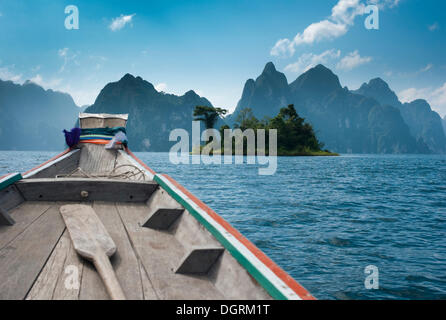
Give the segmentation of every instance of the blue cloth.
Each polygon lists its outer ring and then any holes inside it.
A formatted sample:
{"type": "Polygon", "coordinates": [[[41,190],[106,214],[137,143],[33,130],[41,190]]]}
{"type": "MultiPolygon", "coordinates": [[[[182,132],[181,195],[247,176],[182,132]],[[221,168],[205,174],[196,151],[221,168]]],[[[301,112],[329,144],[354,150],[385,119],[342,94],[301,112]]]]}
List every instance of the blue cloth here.
{"type": "Polygon", "coordinates": [[[79,142],[80,137],[81,133],[81,129],[79,128],[74,128],[69,131],[63,130],[63,131],[65,135],[65,139],[66,143],[70,148],[78,144],[79,142]]]}

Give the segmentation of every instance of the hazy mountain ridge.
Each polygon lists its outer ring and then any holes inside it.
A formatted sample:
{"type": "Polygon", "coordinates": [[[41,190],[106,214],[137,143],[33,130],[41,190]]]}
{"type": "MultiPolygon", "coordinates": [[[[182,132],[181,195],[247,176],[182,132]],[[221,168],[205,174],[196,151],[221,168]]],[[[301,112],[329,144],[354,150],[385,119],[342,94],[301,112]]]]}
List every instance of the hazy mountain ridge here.
{"type": "Polygon", "coordinates": [[[13,83],[12,81],[4,81],[0,80],[0,112],[2,115],[0,118],[0,150],[61,150],[64,146],[64,139],[62,131],[64,128],[69,129],[73,127],[76,118],[81,109],[77,107],[72,98],[69,94],[44,89],[38,85],[28,81],[21,85],[13,83]]]}
{"type": "Polygon", "coordinates": [[[359,89],[354,92],[376,99],[382,105],[389,105],[399,109],[404,120],[408,125],[412,135],[418,140],[424,143],[432,153],[446,153],[446,137],[443,128],[442,120],[438,113],[432,110],[427,101],[420,99],[407,103],[401,103],[395,93],[391,90],[386,82],[379,78],[371,80],[368,84],[364,83],[359,89]]]}
{"type": "Polygon", "coordinates": [[[190,133],[193,116],[193,110],[196,105],[202,105],[213,106],[208,100],[197,95],[194,91],[190,90],[182,96],[178,96],[157,91],[152,84],[144,80],[140,77],[135,77],[127,73],[123,78],[116,82],[107,84],[101,91],[94,104],[86,109],[85,112],[96,113],[129,113],[129,118],[127,128],[127,132],[129,140],[129,146],[136,151],[169,151],[171,146],[176,142],[169,142],[169,135],[172,130],[178,128],[186,129],[190,133]]]}
{"type": "MultiPolygon", "coordinates": [[[[252,91],[246,89],[247,85],[252,86],[252,82],[246,84],[241,98],[234,113],[227,120],[233,123],[241,109],[250,107],[258,118],[269,117],[275,114],[269,111],[277,107],[261,105],[258,109],[256,102],[260,100],[267,94],[268,101],[281,102],[283,106],[287,104],[294,104],[299,114],[307,119],[315,127],[319,139],[325,143],[327,148],[336,152],[348,153],[442,153],[446,151],[446,141],[443,133],[438,131],[438,121],[421,120],[421,117],[413,117],[413,108],[420,109],[417,103],[413,102],[407,106],[401,107],[397,104],[398,99],[385,82],[376,78],[355,91],[350,91],[346,88],[342,88],[338,77],[329,69],[322,65],[318,65],[304,73],[288,85],[288,91],[283,84],[281,89],[263,91],[259,89],[252,91]]],[[[257,84],[258,79],[266,79],[275,77],[271,72],[276,69],[268,62],[269,77],[264,76],[266,67],[262,74],[253,84],[257,84]]],[[[432,111],[430,107],[424,111],[424,118],[434,117],[439,115],[432,111]]],[[[272,88],[273,86],[262,82],[262,88],[272,88]]],[[[278,77],[283,74],[276,71],[278,77]]]]}
{"type": "MultiPolygon", "coordinates": [[[[342,87],[338,77],[329,68],[319,65],[307,71],[289,84],[284,74],[276,70],[274,63],[268,63],[258,78],[248,80],[245,84],[242,96],[234,113],[225,118],[226,123],[233,124],[239,111],[249,106],[257,118],[272,117],[285,105],[294,104],[297,112],[313,125],[319,140],[325,143],[326,148],[341,153],[446,153],[446,117],[442,120],[424,99],[402,104],[394,93],[382,79],[376,78],[364,84],[357,90],[352,91],[342,87]]],[[[173,143],[168,141],[171,130],[181,128],[190,132],[193,118],[193,110],[196,105],[212,105],[210,101],[191,90],[180,96],[157,91],[151,83],[140,78],[127,74],[118,81],[107,84],[101,91],[94,104],[86,108],[85,112],[100,113],[129,113],[128,132],[130,147],[136,151],[168,151],[173,143]]],[[[74,124],[78,114],[83,108],[78,108],[69,94],[46,90],[35,84],[28,82],[20,86],[9,81],[0,81],[0,149],[37,150],[60,150],[63,146],[62,128],[70,129],[74,124]]],[[[224,123],[219,120],[217,127],[224,123]]]]}

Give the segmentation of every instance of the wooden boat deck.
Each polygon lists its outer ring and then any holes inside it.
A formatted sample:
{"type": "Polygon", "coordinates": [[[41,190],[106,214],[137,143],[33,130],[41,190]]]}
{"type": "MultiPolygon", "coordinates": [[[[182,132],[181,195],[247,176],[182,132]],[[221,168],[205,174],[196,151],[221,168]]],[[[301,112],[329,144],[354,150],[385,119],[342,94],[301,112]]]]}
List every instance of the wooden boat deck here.
{"type": "MultiPolygon", "coordinates": [[[[119,281],[127,298],[136,300],[175,299],[197,300],[214,299],[271,299],[270,295],[238,262],[209,231],[163,189],[158,188],[144,201],[138,198],[116,198],[114,202],[105,192],[94,194],[98,197],[81,203],[91,205],[113,239],[118,249],[111,261],[119,281]]],[[[35,171],[28,178],[9,187],[6,195],[0,194],[3,204],[16,223],[12,226],[0,225],[0,299],[52,299],[56,300],[71,299],[109,299],[103,283],[93,265],[76,254],[59,210],[60,206],[69,203],[79,203],[82,201],[66,201],[72,187],[54,187],[48,192],[34,193],[32,186],[51,181],[61,174],[69,175],[79,166],[88,175],[109,172],[115,168],[129,170],[119,166],[133,162],[116,151],[110,151],[94,145],[85,145],[80,151],[39,171],[35,171]],[[18,206],[8,205],[18,197],[25,197],[18,206]]],[[[147,189],[155,184],[146,171],[147,189]]],[[[76,184],[84,183],[82,178],[64,179],[76,184]]],[[[93,183],[100,180],[92,178],[93,183]]],[[[38,190],[46,189],[40,185],[38,190]]],[[[126,192],[122,189],[115,192],[126,192]]]]}
{"type": "MultiPolygon", "coordinates": [[[[108,295],[98,274],[91,263],[79,257],[74,250],[63,221],[59,213],[59,207],[65,203],[25,202],[10,213],[17,222],[13,227],[0,226],[0,299],[53,299],[57,300],[70,299],[108,299],[108,295]],[[76,272],[73,267],[77,268],[79,288],[76,288],[76,277],[76,272]]],[[[178,240],[174,233],[138,227],[138,223],[147,215],[147,205],[141,204],[94,202],[92,206],[116,243],[118,250],[111,260],[117,276],[128,299],[140,300],[171,299],[226,299],[225,295],[214,285],[212,275],[185,275],[172,272],[177,267],[187,250],[178,240]]]]}

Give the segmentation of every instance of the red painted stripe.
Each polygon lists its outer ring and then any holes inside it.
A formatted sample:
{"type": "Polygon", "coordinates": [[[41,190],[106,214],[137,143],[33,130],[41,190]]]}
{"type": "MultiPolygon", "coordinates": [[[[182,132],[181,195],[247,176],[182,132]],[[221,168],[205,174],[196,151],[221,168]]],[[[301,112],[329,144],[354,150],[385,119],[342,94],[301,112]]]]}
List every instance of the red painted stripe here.
{"type": "Polygon", "coordinates": [[[24,173],[23,176],[28,174],[36,170],[53,161],[59,158],[68,153],[73,149],[69,148],[63,152],[59,154],[47,161],[32,169],[24,173]]]}
{"type": "Polygon", "coordinates": [[[240,241],[246,247],[263,263],[286,284],[299,296],[304,300],[316,300],[310,293],[282,269],[277,265],[264,253],[235,229],[225,220],[205,204],[172,178],[165,174],[162,175],[168,179],[168,180],[186,195],[225,229],[240,241]]]}
{"type": "Polygon", "coordinates": [[[129,148],[127,148],[125,149],[128,155],[130,156],[142,166],[147,170],[154,175],[156,175],[156,172],[149,167],[143,162],[132,153],[129,148]]]}

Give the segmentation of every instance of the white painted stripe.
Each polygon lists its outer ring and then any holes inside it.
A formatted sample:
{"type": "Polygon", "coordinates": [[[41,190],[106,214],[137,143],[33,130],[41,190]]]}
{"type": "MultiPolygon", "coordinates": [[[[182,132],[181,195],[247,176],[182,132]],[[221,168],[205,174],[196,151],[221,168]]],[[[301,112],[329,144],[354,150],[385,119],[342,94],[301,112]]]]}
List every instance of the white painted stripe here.
{"type": "Polygon", "coordinates": [[[124,150],[118,150],[121,155],[126,157],[131,163],[146,174],[150,180],[153,180],[154,176],[153,174],[140,164],[124,150]]]}
{"type": "Polygon", "coordinates": [[[270,269],[262,262],[245,246],[207,213],[202,209],[192,200],[180,190],[173,185],[166,177],[156,175],[161,179],[171,188],[176,192],[196,210],[197,210],[202,217],[219,231],[234,247],[254,265],[256,269],[260,272],[285,296],[290,300],[303,300],[300,296],[285,283],[270,269]]]}
{"type": "Polygon", "coordinates": [[[34,170],[23,176],[24,179],[29,178],[38,173],[48,168],[56,163],[61,161],[69,157],[75,153],[80,151],[79,149],[75,149],[60,157],[48,163],[41,167],[34,170]]]}

